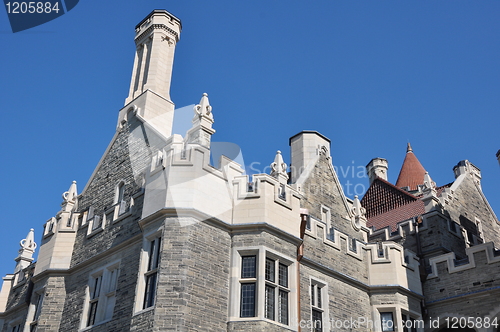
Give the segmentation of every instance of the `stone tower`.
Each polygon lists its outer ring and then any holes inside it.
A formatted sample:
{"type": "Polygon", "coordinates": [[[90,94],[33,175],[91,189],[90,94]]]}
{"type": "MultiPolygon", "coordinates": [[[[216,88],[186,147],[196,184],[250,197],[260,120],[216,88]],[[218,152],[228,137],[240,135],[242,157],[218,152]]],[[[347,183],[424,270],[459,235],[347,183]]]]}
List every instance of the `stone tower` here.
{"type": "Polygon", "coordinates": [[[173,120],[174,105],[170,98],[170,88],[175,48],[180,37],[181,27],[181,21],[176,17],[165,10],[154,10],[135,27],[135,37],[136,51],[131,80],[129,94],[125,101],[125,107],[120,112],[120,121],[126,120],[130,110],[132,110],[154,125],[158,129],[168,137],[171,133],[173,120]]]}

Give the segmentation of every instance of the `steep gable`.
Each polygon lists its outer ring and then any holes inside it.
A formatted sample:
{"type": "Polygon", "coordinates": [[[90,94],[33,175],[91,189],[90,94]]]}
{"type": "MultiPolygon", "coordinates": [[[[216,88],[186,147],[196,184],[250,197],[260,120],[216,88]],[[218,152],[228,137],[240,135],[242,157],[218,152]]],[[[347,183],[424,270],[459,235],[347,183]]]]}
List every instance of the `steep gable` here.
{"type": "Polygon", "coordinates": [[[319,153],[317,161],[307,174],[302,174],[306,177],[300,185],[301,191],[305,194],[301,202],[301,206],[309,210],[310,215],[320,220],[324,219],[324,209],[328,210],[332,226],[348,235],[361,240],[363,234],[353,229],[351,222],[351,214],[350,209],[339,180],[331,163],[331,160],[326,151],[319,153]]]}

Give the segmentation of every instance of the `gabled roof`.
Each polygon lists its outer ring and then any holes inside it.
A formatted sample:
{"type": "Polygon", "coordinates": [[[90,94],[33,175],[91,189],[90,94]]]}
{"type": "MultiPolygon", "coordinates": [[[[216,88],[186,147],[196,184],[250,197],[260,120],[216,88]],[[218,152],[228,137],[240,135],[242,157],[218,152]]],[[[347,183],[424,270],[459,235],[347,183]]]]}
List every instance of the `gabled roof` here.
{"type": "Polygon", "coordinates": [[[361,202],[362,206],[366,209],[366,216],[369,222],[371,218],[410,203],[419,200],[415,196],[397,187],[385,180],[379,177],[377,177],[373,182],[365,194],[361,202]]]}
{"type": "Polygon", "coordinates": [[[426,172],[424,168],[419,161],[413,152],[410,143],[408,143],[406,155],[396,183],[396,187],[401,188],[405,187],[409,187],[410,191],[417,190],[417,186],[424,183],[424,177],[426,172]]]}

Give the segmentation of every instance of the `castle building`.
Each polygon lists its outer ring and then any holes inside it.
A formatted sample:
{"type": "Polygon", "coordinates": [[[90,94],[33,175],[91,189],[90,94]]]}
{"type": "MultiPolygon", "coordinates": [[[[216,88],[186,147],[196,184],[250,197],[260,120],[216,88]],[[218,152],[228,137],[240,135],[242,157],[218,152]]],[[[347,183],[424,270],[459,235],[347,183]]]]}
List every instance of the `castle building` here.
{"type": "Polygon", "coordinates": [[[372,159],[367,167],[371,185],[362,199],[346,197],[333,166],[329,139],[316,131],[303,131],[290,138],[291,159],[289,168],[279,150],[270,162],[271,174],[245,175],[240,164],[223,154],[212,165],[214,124],[217,113],[205,93],[194,108],[191,128],[181,135],[173,131],[177,111],[169,94],[174,53],[181,31],[181,21],[165,10],[155,10],[135,27],[136,52],[129,93],[119,114],[114,136],[86,185],[80,192],[75,181],[63,195],[60,211],[46,222],[36,244],[33,228],[21,242],[14,272],[4,277],[0,295],[0,332],[68,331],[278,331],[500,331],[500,255],[495,246],[500,242],[500,225],[481,189],[481,171],[468,160],[460,161],[453,169],[455,181],[438,187],[409,146],[396,185],[387,182],[388,160],[381,158],[372,159]],[[36,249],[38,253],[37,262],[32,261],[36,249]]]}

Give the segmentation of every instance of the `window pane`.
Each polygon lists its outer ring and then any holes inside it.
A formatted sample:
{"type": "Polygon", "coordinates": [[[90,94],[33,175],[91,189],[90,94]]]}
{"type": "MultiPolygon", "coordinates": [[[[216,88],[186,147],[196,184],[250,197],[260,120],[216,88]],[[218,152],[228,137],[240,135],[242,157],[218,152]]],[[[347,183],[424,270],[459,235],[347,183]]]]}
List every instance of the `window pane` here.
{"type": "Polygon", "coordinates": [[[279,265],[279,285],[283,286],[284,287],[288,287],[288,266],[285,265],[281,263],[279,265]]]}
{"type": "Polygon", "coordinates": [[[272,282],[275,282],[275,261],[269,258],[266,258],[265,271],[265,279],[272,282]]]}
{"type": "Polygon", "coordinates": [[[146,282],[145,293],[143,309],[150,307],[154,305],[156,286],[157,273],[154,273],[147,276],[146,277],[146,282]]]}
{"type": "Polygon", "coordinates": [[[256,276],[256,256],[254,255],[252,256],[242,256],[242,269],[241,278],[255,278],[256,276]]]}
{"type": "Polygon", "coordinates": [[[160,255],[161,251],[161,237],[160,237],[155,240],[156,249],[155,247],[155,251],[154,258],[153,268],[158,268],[160,255]]]}
{"type": "Polygon", "coordinates": [[[281,290],[279,290],[278,315],[279,315],[278,320],[280,323],[288,325],[288,292],[281,290]]]}
{"type": "Polygon", "coordinates": [[[323,331],[322,326],[323,325],[322,320],[322,312],[318,310],[314,309],[312,311],[313,330],[315,332],[321,332],[323,331]]]}
{"type": "Polygon", "coordinates": [[[158,267],[159,259],[160,252],[161,238],[156,238],[156,239],[150,242],[149,254],[148,267],[148,271],[154,270],[158,267]]]}
{"type": "Polygon", "coordinates": [[[272,319],[270,320],[275,320],[274,310],[275,296],[275,288],[271,286],[267,285],[265,287],[265,318],[272,319]]]}
{"type": "Polygon", "coordinates": [[[92,225],[92,230],[95,230],[101,227],[102,223],[102,220],[100,216],[94,216],[94,219],[92,225]]]}
{"type": "Polygon", "coordinates": [[[35,305],[35,311],[33,319],[33,321],[37,321],[40,315],[42,305],[43,301],[43,294],[37,294],[37,297],[35,305]]]}
{"type": "Polygon", "coordinates": [[[243,317],[255,317],[255,283],[246,283],[241,285],[241,306],[240,304],[241,309],[240,316],[243,317]]]}
{"type": "Polygon", "coordinates": [[[98,303],[98,301],[96,301],[91,303],[90,302],[89,314],[88,318],[87,325],[88,326],[94,325],[96,316],[96,312],[98,303]]]}
{"type": "Polygon", "coordinates": [[[315,285],[311,284],[311,304],[314,306],[316,306],[315,291],[315,287],[316,289],[315,285]]]}
{"type": "Polygon", "coordinates": [[[394,325],[393,316],[392,312],[381,312],[380,315],[381,317],[382,331],[394,331],[394,325]]]}
{"type": "Polygon", "coordinates": [[[102,276],[101,276],[94,278],[94,285],[92,294],[91,299],[95,299],[99,297],[100,293],[102,278],[102,276]]]}

